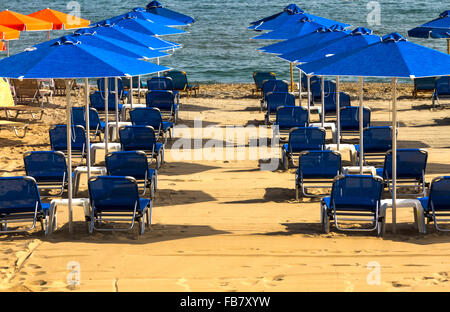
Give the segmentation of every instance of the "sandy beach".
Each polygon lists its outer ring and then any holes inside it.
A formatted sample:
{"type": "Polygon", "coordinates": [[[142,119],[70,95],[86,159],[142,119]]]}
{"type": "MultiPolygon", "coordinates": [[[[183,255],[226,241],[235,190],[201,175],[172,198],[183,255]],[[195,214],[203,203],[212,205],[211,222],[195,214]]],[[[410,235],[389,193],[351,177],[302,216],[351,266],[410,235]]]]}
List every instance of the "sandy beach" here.
{"type": "MultiPolygon", "coordinates": [[[[420,234],[414,227],[413,209],[398,209],[398,233],[394,235],[391,230],[389,212],[387,234],[379,239],[375,233],[356,234],[333,231],[326,235],[320,233],[319,199],[295,200],[294,179],[295,169],[267,171],[260,170],[263,159],[178,161],[170,151],[171,144],[181,135],[176,129],[175,139],[167,145],[166,163],[159,172],[158,191],[154,204],[152,226],[143,236],[138,236],[137,229],[128,233],[96,233],[88,235],[82,208],[74,207],[75,235],[69,236],[67,207],[58,208],[58,230],[47,238],[38,230],[32,233],[0,236],[0,291],[157,291],[227,291],[450,291],[450,234],[437,232],[432,225],[428,225],[426,235],[420,234]],[[79,263],[80,285],[73,287],[67,285],[71,262],[79,263]],[[379,283],[371,283],[374,270],[378,270],[379,283]]],[[[400,84],[399,89],[399,148],[426,148],[429,153],[426,181],[438,176],[450,174],[450,111],[446,109],[432,110],[430,95],[419,96],[416,100],[411,99],[412,86],[400,84]]],[[[216,85],[202,85],[199,97],[182,97],[179,124],[193,127],[195,119],[202,119],[204,126],[264,126],[264,114],[259,112],[259,99],[251,96],[251,84],[216,85]]],[[[65,122],[65,97],[55,97],[52,105],[48,106],[41,121],[33,122],[25,139],[17,139],[11,131],[3,130],[0,134],[0,176],[24,175],[23,152],[49,149],[48,127],[53,124],[65,122]]],[[[369,83],[365,85],[365,105],[371,108],[373,125],[389,125],[391,84],[369,83]]],[[[357,84],[343,83],[342,90],[351,93],[353,105],[358,105],[357,84]]],[[[85,180],[79,197],[87,197],[85,180]]],[[[75,105],[83,105],[81,96],[74,99],[75,105]]],[[[249,149],[248,145],[231,147],[249,149]]],[[[316,113],[312,120],[320,119],[316,113]]]]}

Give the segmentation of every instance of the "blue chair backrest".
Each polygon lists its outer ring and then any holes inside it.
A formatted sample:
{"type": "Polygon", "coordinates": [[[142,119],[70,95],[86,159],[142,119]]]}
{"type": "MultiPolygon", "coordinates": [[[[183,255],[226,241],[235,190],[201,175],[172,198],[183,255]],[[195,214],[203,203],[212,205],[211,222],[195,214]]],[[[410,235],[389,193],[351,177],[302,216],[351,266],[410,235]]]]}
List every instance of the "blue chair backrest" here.
{"type": "MultiPolygon", "coordinates": [[[[322,89],[322,84],[321,79],[318,79],[311,84],[311,92],[313,97],[321,97],[322,89]]],[[[327,80],[325,80],[324,83],[324,87],[325,95],[328,93],[332,92],[335,93],[336,91],[336,85],[333,81],[327,80]]]]}
{"type": "Polygon", "coordinates": [[[155,91],[151,91],[147,93],[146,98],[146,105],[148,108],[153,107],[155,107],[163,111],[172,111],[175,105],[175,97],[172,91],[158,90],[155,91]]]}
{"type": "Polygon", "coordinates": [[[295,128],[290,133],[289,137],[288,150],[292,153],[296,153],[304,151],[315,150],[323,150],[325,145],[325,138],[326,134],[324,129],[311,127],[295,128]]]}
{"type": "Polygon", "coordinates": [[[58,181],[62,182],[68,178],[68,172],[66,160],[64,155],[62,152],[48,151],[36,151],[24,154],[24,163],[25,167],[26,175],[34,178],[37,182],[54,181],[58,181]]]}
{"type": "Polygon", "coordinates": [[[174,87],[172,79],[168,77],[154,77],[148,80],[147,81],[147,87],[149,91],[158,90],[168,90],[173,91],[174,87]]]}
{"type": "Polygon", "coordinates": [[[139,150],[147,151],[151,151],[156,146],[157,140],[154,129],[148,126],[127,126],[119,129],[120,142],[124,151],[141,151],[139,150]]]}
{"type": "Polygon", "coordinates": [[[299,162],[299,167],[303,178],[329,178],[331,179],[341,174],[342,164],[342,158],[340,154],[336,152],[332,151],[309,151],[300,155],[299,162]]]}
{"type": "Polygon", "coordinates": [[[156,130],[160,129],[162,126],[163,121],[161,113],[158,108],[137,108],[130,111],[130,118],[133,125],[147,126],[151,126],[152,127],[156,130]]]}
{"type": "MultiPolygon", "coordinates": [[[[78,125],[83,127],[86,129],[85,107],[73,107],[72,110],[72,121],[73,125],[77,126],[78,125]]],[[[89,116],[90,130],[95,130],[98,128],[97,127],[101,128],[101,120],[98,113],[96,109],[90,107],[89,112],[89,116]]]]}
{"type": "Polygon", "coordinates": [[[435,84],[436,92],[439,95],[450,95],[450,77],[448,76],[444,76],[446,77],[442,77],[436,80],[436,86],[435,84]]]}
{"type": "Polygon", "coordinates": [[[135,180],[130,177],[109,177],[101,176],[99,177],[95,177],[90,179],[88,184],[89,194],[91,205],[95,211],[133,211],[136,205],[139,212],[139,198],[138,187],[135,180]]]}
{"type": "Polygon", "coordinates": [[[280,130],[284,130],[293,128],[298,127],[307,127],[308,123],[308,111],[304,107],[296,106],[283,106],[285,107],[280,107],[277,111],[276,119],[276,123],[279,127],[280,130]]]}
{"type": "MultiPolygon", "coordinates": [[[[301,81],[303,89],[307,90],[308,86],[307,80],[307,76],[306,75],[302,75],[302,79],[301,81]]],[[[317,82],[320,82],[320,77],[316,76],[312,76],[311,78],[310,76],[310,83],[311,85],[317,82]]]]}
{"type": "MultiPolygon", "coordinates": [[[[335,92],[330,92],[325,95],[325,111],[326,113],[333,112],[335,113],[336,111],[337,93],[335,92]]],[[[351,106],[351,99],[349,94],[342,92],[340,92],[339,96],[340,104],[340,108],[351,106]]]]}
{"type": "Polygon", "coordinates": [[[381,153],[386,152],[392,149],[392,127],[371,127],[365,129],[363,134],[364,138],[364,151],[368,153],[372,152],[373,153],[381,153]]]}
{"type": "Polygon", "coordinates": [[[137,180],[141,180],[145,178],[149,168],[148,161],[146,154],[142,152],[136,151],[126,151],[122,152],[116,152],[108,154],[105,159],[107,171],[109,176],[129,176],[133,177],[137,180]]]}
{"type": "Polygon", "coordinates": [[[276,80],[276,74],[272,72],[254,72],[253,75],[254,82],[258,89],[262,89],[262,88],[264,81],[269,80],[276,80]]]}
{"type": "Polygon", "coordinates": [[[272,93],[268,93],[266,97],[268,112],[270,113],[274,113],[277,111],[278,107],[285,106],[295,106],[295,97],[293,94],[286,92],[274,92],[272,93]]]}
{"type": "MultiPolygon", "coordinates": [[[[105,93],[105,79],[103,78],[97,80],[97,84],[99,91],[105,93]]],[[[124,87],[123,83],[121,79],[118,79],[118,86],[119,98],[122,98],[123,96],[124,91],[124,87]]],[[[111,92],[116,91],[115,88],[115,79],[113,78],[109,79],[108,80],[108,91],[111,92]]]]}
{"type": "Polygon", "coordinates": [[[435,89],[436,83],[436,78],[434,77],[427,77],[425,78],[418,78],[414,79],[414,84],[416,89],[419,90],[431,90],[435,89]]]}
{"type": "MultiPolygon", "coordinates": [[[[49,130],[50,142],[53,151],[67,151],[67,125],[56,125],[49,130]]],[[[83,151],[86,147],[86,140],[84,128],[80,126],[71,126],[72,136],[72,150],[83,151]]]]}
{"type": "Polygon", "coordinates": [[[439,177],[433,180],[432,184],[431,184],[429,196],[428,207],[423,208],[429,211],[432,211],[432,203],[435,210],[438,211],[450,211],[450,176],[445,176],[443,177],[439,177]]]}
{"type": "MultiPolygon", "coordinates": [[[[359,107],[354,107],[348,106],[341,109],[340,115],[341,127],[342,130],[349,130],[358,131],[360,127],[359,122],[359,107]]],[[[366,128],[370,126],[371,118],[371,110],[365,107],[363,109],[363,127],[366,128]]]]}
{"type": "Polygon", "coordinates": [[[333,184],[331,195],[331,201],[336,209],[336,210],[347,211],[360,211],[375,212],[380,203],[383,189],[383,184],[381,179],[366,175],[349,175],[347,176],[338,178],[333,184]]]}
{"type": "Polygon", "coordinates": [[[188,85],[188,81],[186,72],[182,71],[169,71],[169,72],[164,73],[165,77],[169,77],[172,79],[174,90],[185,90],[188,85]]]}
{"type": "MultiPolygon", "coordinates": [[[[412,178],[421,179],[426,170],[428,155],[427,151],[420,149],[397,149],[397,177],[401,179],[402,178],[412,178]]],[[[392,151],[389,151],[386,155],[385,159],[384,170],[384,178],[386,177],[392,180],[392,151]]]]}
{"type": "Polygon", "coordinates": [[[34,212],[37,204],[38,206],[38,211],[42,211],[41,201],[38,188],[35,181],[32,177],[0,177],[0,214],[5,214],[29,212],[34,212]]]}
{"type": "Polygon", "coordinates": [[[266,97],[268,93],[279,92],[289,92],[289,86],[287,82],[283,80],[268,80],[263,83],[262,89],[263,93],[263,99],[266,99],[266,97]]]}
{"type": "MultiPolygon", "coordinates": [[[[132,84],[134,89],[138,89],[139,87],[139,77],[133,77],[132,80],[132,84]]],[[[130,89],[130,78],[124,78],[122,81],[124,88],[129,89],[130,89]]],[[[142,79],[140,84],[141,86],[142,89],[144,86],[142,79]]]]}
{"type": "MultiPolygon", "coordinates": [[[[90,106],[98,111],[105,111],[105,94],[104,93],[97,91],[90,95],[90,106]]],[[[108,93],[108,110],[110,111],[114,111],[115,109],[115,94],[113,93],[108,93]]]]}

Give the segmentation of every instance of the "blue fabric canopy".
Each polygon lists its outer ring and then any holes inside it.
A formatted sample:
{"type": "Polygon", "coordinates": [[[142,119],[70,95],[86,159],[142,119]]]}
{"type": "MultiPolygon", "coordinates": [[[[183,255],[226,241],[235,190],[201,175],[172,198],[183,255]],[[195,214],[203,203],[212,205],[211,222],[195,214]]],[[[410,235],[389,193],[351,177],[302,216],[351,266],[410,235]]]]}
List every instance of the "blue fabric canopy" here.
{"type": "Polygon", "coordinates": [[[249,29],[252,30],[259,30],[258,28],[264,24],[266,24],[264,28],[269,27],[272,29],[260,29],[263,30],[273,30],[275,29],[282,24],[286,20],[288,16],[296,14],[301,14],[305,12],[301,9],[301,8],[294,4],[291,4],[286,7],[285,7],[283,11],[268,17],[259,20],[251,23],[249,29]],[[271,22],[270,24],[268,23],[271,22]]]}
{"type": "Polygon", "coordinates": [[[408,36],[412,37],[423,38],[450,38],[450,10],[444,12],[440,14],[439,18],[424,24],[409,31],[408,32],[408,36]]]}
{"type": "Polygon", "coordinates": [[[310,20],[314,22],[323,26],[328,27],[338,24],[343,27],[347,27],[351,26],[351,25],[332,20],[311,14],[307,13],[302,10],[298,8],[297,10],[291,11],[286,11],[281,14],[277,17],[268,21],[263,22],[256,26],[256,25],[250,28],[258,31],[269,30],[273,31],[283,29],[286,31],[296,26],[299,21],[306,19],[310,20]]]}
{"type": "Polygon", "coordinates": [[[314,46],[323,43],[339,39],[348,35],[351,31],[341,29],[343,28],[338,26],[329,28],[322,27],[318,29],[312,33],[277,43],[258,49],[265,53],[279,54],[283,54],[288,53],[294,51],[300,47],[305,48],[314,46]]]}
{"type": "Polygon", "coordinates": [[[372,77],[411,78],[433,77],[450,75],[450,55],[410,42],[404,37],[397,33],[393,33],[383,37],[381,42],[375,43],[366,47],[339,54],[297,66],[308,75],[372,77]]]}
{"type": "Polygon", "coordinates": [[[176,20],[185,25],[189,25],[195,23],[195,19],[191,17],[174,11],[163,7],[161,3],[158,1],[153,1],[148,4],[146,8],[148,12],[153,14],[158,15],[174,20],[176,20]]]}
{"type": "Polygon", "coordinates": [[[154,23],[163,25],[168,26],[185,26],[185,24],[177,20],[172,19],[159,15],[153,14],[149,12],[148,12],[143,8],[136,8],[129,12],[109,19],[109,20],[114,23],[119,21],[124,18],[129,14],[134,14],[138,19],[146,21],[150,21],[154,23]]]}
{"type": "Polygon", "coordinates": [[[128,13],[123,17],[114,21],[110,20],[105,20],[95,24],[95,26],[100,25],[107,23],[111,24],[115,24],[126,29],[141,33],[146,35],[155,36],[160,36],[178,34],[186,33],[184,30],[168,27],[161,24],[154,23],[147,20],[143,20],[138,18],[137,14],[140,14],[137,12],[131,12],[133,13],[128,13]]]}
{"type": "Polygon", "coordinates": [[[75,36],[66,36],[51,45],[38,48],[33,48],[19,54],[0,60],[0,77],[6,78],[29,79],[44,79],[57,78],[62,79],[112,77],[127,77],[151,74],[171,70],[166,67],[128,57],[117,53],[80,43],[75,36]]]}
{"type": "Polygon", "coordinates": [[[98,26],[88,29],[81,29],[76,31],[75,33],[84,33],[94,31],[99,35],[111,38],[118,40],[125,41],[133,44],[151,48],[151,49],[161,51],[166,51],[181,48],[180,44],[168,41],[162,39],[147,35],[120,27],[109,22],[105,21],[104,23],[98,24],[98,26]]]}
{"type": "Polygon", "coordinates": [[[303,63],[314,61],[325,57],[361,48],[377,42],[381,41],[380,37],[372,34],[370,29],[359,27],[361,28],[357,28],[348,35],[339,39],[330,41],[290,52],[279,56],[280,58],[290,62],[303,63]]]}
{"type": "Polygon", "coordinates": [[[293,24],[291,27],[283,28],[279,28],[276,30],[257,36],[251,39],[266,40],[286,40],[306,35],[319,29],[324,26],[317,23],[307,18],[304,18],[297,22],[295,26],[293,24]]]}
{"type": "MultiPolygon", "coordinates": [[[[107,50],[124,55],[128,57],[143,59],[151,59],[169,56],[169,54],[156,50],[153,50],[143,46],[128,42],[100,35],[95,30],[95,28],[81,30],[78,32],[71,35],[72,39],[83,44],[107,50]]],[[[34,47],[38,48],[52,45],[53,44],[60,40],[67,40],[67,36],[66,38],[59,38],[35,45],[34,47]]]]}

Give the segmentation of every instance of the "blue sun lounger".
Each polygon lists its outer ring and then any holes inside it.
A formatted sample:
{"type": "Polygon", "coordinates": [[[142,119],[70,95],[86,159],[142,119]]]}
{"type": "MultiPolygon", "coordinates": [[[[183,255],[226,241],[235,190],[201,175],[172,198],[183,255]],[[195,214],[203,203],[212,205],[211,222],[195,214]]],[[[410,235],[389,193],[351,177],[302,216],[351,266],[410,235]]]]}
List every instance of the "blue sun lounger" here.
{"type": "Polygon", "coordinates": [[[270,124],[271,116],[275,115],[276,114],[279,107],[286,106],[295,106],[295,97],[292,93],[284,92],[271,92],[266,95],[267,109],[267,111],[265,117],[265,124],[268,125],[270,124]]]}
{"type": "Polygon", "coordinates": [[[172,91],[162,90],[158,90],[154,91],[149,91],[146,96],[146,104],[147,108],[158,108],[162,114],[169,117],[176,125],[178,118],[178,104],[176,104],[175,97],[174,93],[172,91]]]}
{"type": "Polygon", "coordinates": [[[157,133],[158,137],[165,143],[167,142],[167,134],[171,138],[173,137],[173,133],[174,124],[171,122],[163,121],[162,114],[158,108],[135,108],[130,111],[130,118],[133,125],[146,126],[151,126],[157,133]]]}
{"type": "Polygon", "coordinates": [[[174,90],[182,92],[186,92],[187,97],[189,97],[193,91],[196,97],[199,91],[200,87],[198,83],[191,83],[188,81],[187,74],[185,71],[181,71],[171,70],[173,71],[166,72],[164,73],[165,77],[167,77],[171,78],[173,82],[174,90]]]}
{"type": "Polygon", "coordinates": [[[278,92],[287,93],[289,92],[289,85],[287,81],[283,80],[265,80],[263,84],[262,89],[261,110],[262,111],[266,109],[267,107],[267,95],[270,93],[278,92]]]}
{"type": "Polygon", "coordinates": [[[174,86],[172,78],[168,77],[152,77],[151,79],[147,80],[147,85],[148,91],[165,90],[172,91],[174,94],[177,100],[177,104],[180,104],[180,92],[174,89],[174,86]]]}
{"type": "Polygon", "coordinates": [[[253,73],[253,77],[255,85],[255,89],[252,89],[252,95],[254,95],[256,93],[261,93],[263,84],[266,80],[276,80],[276,74],[272,72],[259,72],[259,71],[253,73]]]}
{"type": "MultiPolygon", "coordinates": [[[[364,164],[367,159],[376,160],[384,159],[387,152],[392,149],[392,128],[389,126],[382,127],[371,127],[364,129],[363,135],[364,143],[364,164]]],[[[354,146],[359,157],[360,152],[360,144],[354,146]]]]}
{"type": "Polygon", "coordinates": [[[447,223],[450,222],[450,176],[442,176],[434,179],[431,183],[429,195],[430,196],[426,197],[418,198],[422,205],[424,212],[424,216],[428,221],[428,223],[433,222],[435,226],[436,230],[446,232],[450,231],[450,229],[442,227],[443,223],[447,223]]]}
{"type": "MultiPolygon", "coordinates": [[[[80,126],[72,126],[72,156],[80,158],[80,164],[82,164],[86,155],[87,151],[85,131],[84,127],[80,126]]],[[[67,125],[56,125],[51,127],[49,131],[50,142],[52,151],[58,151],[62,152],[67,156],[67,125]]]]}
{"type": "Polygon", "coordinates": [[[120,142],[122,146],[122,151],[141,151],[145,152],[150,159],[150,164],[152,164],[154,159],[156,159],[156,169],[159,169],[164,162],[164,143],[158,143],[157,140],[156,134],[153,128],[149,126],[124,126],[119,129],[120,142]]]}
{"type": "MultiPolygon", "coordinates": [[[[99,115],[97,110],[94,108],[89,108],[89,116],[90,134],[93,135],[93,140],[98,136],[99,140],[102,141],[101,135],[105,130],[105,122],[102,122],[99,115]]],[[[82,126],[85,130],[86,128],[85,107],[72,107],[72,121],[73,125],[78,126],[82,126]]]]}
{"type": "Polygon", "coordinates": [[[25,167],[26,175],[34,178],[40,190],[48,190],[57,189],[61,192],[55,196],[62,196],[68,185],[68,170],[65,156],[62,152],[52,151],[35,151],[25,153],[23,158],[25,167]]]}
{"type": "MultiPolygon", "coordinates": [[[[410,194],[397,194],[403,196],[417,196],[419,195],[426,196],[426,188],[425,175],[428,156],[428,151],[421,149],[397,149],[397,188],[414,188],[417,192],[410,194]]],[[[389,151],[385,157],[384,167],[377,170],[377,175],[383,178],[386,185],[392,194],[392,151],[389,151]]]]}
{"type": "MultiPolygon", "coordinates": [[[[125,91],[122,79],[119,78],[117,82],[118,86],[119,98],[119,100],[123,100],[127,99],[128,95],[128,91],[125,91]]],[[[108,79],[108,91],[112,93],[112,97],[115,98],[114,94],[116,90],[115,89],[115,79],[108,79]]],[[[97,84],[98,88],[99,91],[104,94],[105,92],[105,80],[106,79],[102,78],[97,80],[97,84]]]]}
{"type": "Polygon", "coordinates": [[[47,236],[48,232],[49,214],[50,205],[41,202],[39,191],[35,180],[31,177],[25,176],[27,177],[0,177],[0,234],[16,233],[20,233],[32,231],[35,227],[37,222],[41,223],[42,229],[47,236]],[[26,229],[9,229],[8,225],[12,223],[28,223],[32,223],[30,227],[26,229]]]}
{"type": "Polygon", "coordinates": [[[149,167],[147,156],[144,151],[125,151],[123,152],[114,152],[107,155],[105,159],[107,171],[109,176],[130,176],[136,179],[137,183],[143,190],[140,194],[140,196],[145,196],[148,188],[150,191],[150,197],[153,201],[157,188],[157,170],[150,168],[149,167]]]}
{"type": "Polygon", "coordinates": [[[139,222],[139,233],[144,235],[145,227],[145,222],[150,227],[151,223],[152,205],[151,199],[143,199],[139,197],[139,192],[137,183],[135,179],[131,177],[100,176],[91,178],[88,183],[89,195],[91,210],[91,214],[89,222],[89,232],[98,231],[129,231],[133,229],[136,222],[139,222]],[[104,222],[126,222],[131,224],[128,228],[113,229],[102,226],[104,222]]]}
{"type": "MultiPolygon", "coordinates": [[[[359,118],[359,107],[346,106],[348,107],[341,108],[340,114],[341,136],[359,136],[360,131],[359,118]]],[[[364,107],[363,110],[363,129],[370,127],[371,119],[371,109],[364,107]]]]}
{"type": "Polygon", "coordinates": [[[435,90],[432,97],[432,107],[435,107],[435,103],[436,101],[438,105],[442,104],[440,102],[440,100],[444,98],[450,98],[450,77],[446,76],[447,77],[443,77],[436,79],[435,90]]]}
{"type": "MultiPolygon", "coordinates": [[[[313,105],[316,103],[320,103],[322,102],[321,97],[322,99],[322,83],[320,78],[312,83],[311,84],[311,98],[312,102],[311,105],[313,105]]],[[[325,96],[330,93],[336,93],[336,83],[330,80],[325,80],[324,83],[324,91],[325,96]]]]}
{"type": "Polygon", "coordinates": [[[326,133],[325,129],[321,128],[311,127],[306,127],[302,128],[300,127],[291,129],[289,136],[289,140],[287,144],[282,145],[282,155],[281,157],[282,167],[285,171],[289,169],[289,164],[293,162],[293,157],[301,155],[299,154],[306,151],[321,150],[325,150],[325,139],[326,133]]]}
{"type": "Polygon", "coordinates": [[[323,198],[321,202],[321,219],[322,231],[327,234],[330,230],[330,223],[334,221],[336,229],[344,231],[360,231],[367,232],[377,230],[379,237],[382,233],[383,220],[380,214],[380,207],[383,188],[383,182],[381,178],[376,176],[362,175],[350,175],[336,177],[332,187],[331,196],[323,198]],[[343,221],[346,222],[364,222],[369,224],[370,228],[343,227],[339,223],[343,221]]]}
{"type": "Polygon", "coordinates": [[[299,161],[299,167],[296,172],[295,184],[296,194],[296,199],[299,200],[300,196],[300,189],[304,197],[317,197],[322,195],[313,195],[307,192],[307,188],[331,188],[333,182],[335,177],[341,175],[342,169],[342,158],[340,153],[335,151],[308,151],[300,154],[299,161]]]}
{"type": "MultiPolygon", "coordinates": [[[[335,117],[336,115],[336,109],[337,93],[335,92],[330,92],[325,95],[325,112],[326,116],[324,117],[335,117]]],[[[351,106],[351,99],[349,94],[342,92],[341,91],[339,96],[340,104],[340,109],[351,106]]]]}
{"type": "Polygon", "coordinates": [[[424,78],[418,78],[414,79],[414,89],[412,93],[413,99],[416,99],[419,92],[434,92],[436,84],[436,78],[434,77],[428,77],[424,78]]]}
{"type": "Polygon", "coordinates": [[[281,135],[287,135],[292,128],[303,127],[307,127],[309,122],[309,115],[307,109],[303,107],[299,106],[284,106],[282,107],[278,107],[276,114],[276,120],[273,125],[273,139],[276,140],[281,135]]]}
{"type": "MultiPolygon", "coordinates": [[[[105,94],[98,91],[96,91],[90,95],[90,107],[95,109],[99,112],[104,113],[105,111],[105,94]]],[[[108,110],[110,113],[114,112],[116,108],[115,105],[115,94],[113,93],[108,93],[108,110]]],[[[121,103],[118,104],[119,112],[122,110],[123,106],[121,103]]]]}

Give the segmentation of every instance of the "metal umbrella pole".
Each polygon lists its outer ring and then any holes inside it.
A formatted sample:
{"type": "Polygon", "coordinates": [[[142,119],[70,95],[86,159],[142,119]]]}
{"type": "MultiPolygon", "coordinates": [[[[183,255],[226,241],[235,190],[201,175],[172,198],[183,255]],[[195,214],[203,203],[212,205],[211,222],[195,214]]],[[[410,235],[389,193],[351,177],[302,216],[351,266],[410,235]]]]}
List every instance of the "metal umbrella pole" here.
{"type": "Polygon", "coordinates": [[[69,221],[69,233],[73,235],[73,207],[72,203],[73,193],[72,168],[72,137],[71,106],[71,94],[72,84],[71,80],[65,80],[66,88],[66,98],[67,102],[66,111],[66,117],[67,129],[66,127],[67,139],[68,173],[68,199],[69,221]]]}
{"type": "Polygon", "coordinates": [[[340,151],[340,142],[341,138],[340,133],[341,135],[340,120],[340,85],[339,76],[337,76],[336,79],[336,124],[337,138],[336,136],[337,142],[337,150],[340,151]]]}
{"type": "Polygon", "coordinates": [[[7,53],[7,57],[11,56],[10,55],[10,50],[9,41],[6,41],[7,53]]]}
{"type": "Polygon", "coordinates": [[[138,76],[138,104],[141,104],[141,78],[142,77],[138,76]]]}
{"type": "Polygon", "coordinates": [[[447,41],[447,53],[450,54],[450,38],[448,38],[447,41]]]}
{"type": "Polygon", "coordinates": [[[105,155],[109,154],[108,153],[108,148],[109,132],[109,128],[108,121],[109,117],[108,110],[109,103],[108,94],[108,78],[104,78],[105,80],[105,132],[104,136],[105,146],[105,155]]]}
{"type": "Polygon", "coordinates": [[[88,173],[87,171],[88,176],[88,180],[90,179],[91,175],[91,160],[90,139],[90,113],[89,115],[90,110],[89,103],[89,87],[88,78],[85,78],[85,112],[86,128],[86,132],[87,152],[87,165],[88,173]]]}
{"type": "MultiPolygon", "coordinates": [[[[133,77],[130,77],[130,108],[133,109],[133,77]]],[[[124,119],[125,119],[124,122],[126,119],[126,115],[124,119]]]]}
{"type": "Polygon", "coordinates": [[[310,121],[310,117],[311,111],[310,113],[311,97],[311,87],[310,80],[311,76],[309,75],[307,75],[307,96],[308,104],[307,102],[308,114],[308,125],[310,121]]]}
{"type": "Polygon", "coordinates": [[[299,106],[302,106],[302,72],[299,68],[299,106]]]}
{"type": "Polygon", "coordinates": [[[360,136],[360,149],[359,154],[360,172],[361,176],[363,174],[364,158],[364,135],[363,137],[364,131],[364,127],[363,120],[364,116],[363,111],[363,90],[364,78],[360,76],[360,99],[359,116],[360,136]]]}
{"type": "Polygon", "coordinates": [[[116,138],[119,138],[119,100],[118,83],[118,79],[116,76],[115,81],[115,112],[116,130],[116,138]]]}
{"type": "Polygon", "coordinates": [[[291,61],[290,65],[290,69],[291,81],[291,92],[294,92],[294,81],[293,68],[293,64],[291,61]]]}
{"type": "Polygon", "coordinates": [[[321,78],[321,94],[322,110],[321,119],[322,127],[324,127],[325,121],[325,89],[324,91],[325,83],[325,79],[323,75],[321,78]]]}
{"type": "Polygon", "coordinates": [[[392,178],[393,190],[392,215],[393,233],[396,234],[396,230],[397,210],[396,211],[397,205],[396,201],[397,197],[397,84],[398,78],[392,78],[393,86],[393,99],[392,122],[393,133],[392,142],[392,178]]]}

